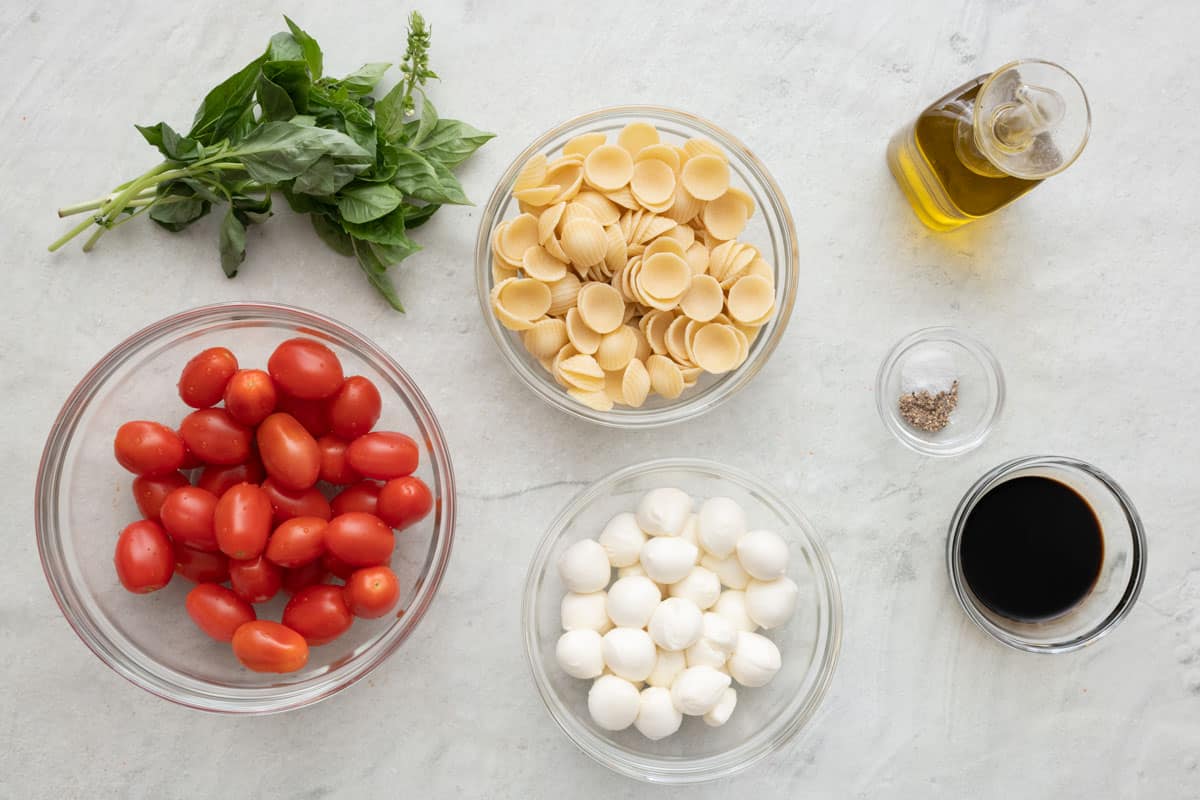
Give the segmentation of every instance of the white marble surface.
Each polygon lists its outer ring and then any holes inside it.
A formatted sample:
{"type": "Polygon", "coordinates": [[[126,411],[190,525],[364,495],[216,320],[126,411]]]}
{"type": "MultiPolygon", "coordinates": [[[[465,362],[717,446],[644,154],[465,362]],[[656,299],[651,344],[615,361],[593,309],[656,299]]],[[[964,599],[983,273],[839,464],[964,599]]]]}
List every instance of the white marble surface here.
{"type": "MultiPolygon", "coordinates": [[[[482,202],[505,165],[532,137],[567,116],[607,104],[647,102],[681,106],[725,124],[757,152],[784,186],[799,228],[803,283],[791,326],[773,360],[749,388],[708,417],[648,434],[615,434],[548,411],[498,361],[475,304],[471,262],[477,210],[446,210],[419,234],[427,250],[404,266],[399,286],[412,312],[401,318],[375,297],[352,265],[328,254],[301,220],[284,213],[250,234],[250,259],[233,283],[217,269],[213,224],[173,237],[146,224],[126,226],[91,255],[44,252],[63,227],[53,212],[153,163],[131,124],[164,118],[184,125],[203,90],[259,50],[280,22],[275,4],[213,0],[186,11],[182,4],[113,2],[78,11],[75,3],[10,0],[0,12],[0,251],[5,281],[0,318],[0,488],[8,518],[0,610],[0,795],[12,797],[353,796],[474,797],[647,796],[651,790],[593,764],[558,732],[534,694],[519,643],[518,596],[527,557],[547,518],[583,484],[623,464],[659,453],[715,457],[754,471],[789,492],[824,534],[844,586],[847,636],[832,693],[811,728],[748,774],[685,793],[692,797],[1195,797],[1200,795],[1200,404],[1200,293],[1195,84],[1200,6],[1192,2],[870,2],[534,3],[430,2],[439,110],[501,133],[463,172],[468,194],[482,202]],[[248,297],[310,306],[352,323],[395,353],[428,393],[451,441],[462,492],[458,546],[440,595],[414,639],[367,681],[316,707],[277,717],[234,719],[179,709],[122,681],[84,648],[61,617],[42,578],[32,531],[33,479],[43,440],[61,400],[95,360],[131,331],[184,307],[248,297]],[[1096,462],[1123,483],[1143,513],[1152,548],[1144,594],[1133,614],[1108,640],[1075,655],[1042,658],[1004,650],[974,629],[953,601],[943,567],[944,528],[959,496],[986,467],[1031,452],[1071,454],[1096,462]],[[1079,163],[996,218],[951,235],[931,235],[916,224],[884,167],[887,136],[942,91],[1017,56],[1057,59],[1078,74],[1093,101],[1094,137],[1079,163]],[[990,343],[1008,373],[1010,400],[993,438],[967,458],[920,458],[891,440],[875,414],[872,382],[879,359],[893,341],[914,328],[943,322],[967,327],[990,343]]],[[[407,4],[292,2],[285,9],[323,42],[332,72],[399,55],[407,4]]]]}

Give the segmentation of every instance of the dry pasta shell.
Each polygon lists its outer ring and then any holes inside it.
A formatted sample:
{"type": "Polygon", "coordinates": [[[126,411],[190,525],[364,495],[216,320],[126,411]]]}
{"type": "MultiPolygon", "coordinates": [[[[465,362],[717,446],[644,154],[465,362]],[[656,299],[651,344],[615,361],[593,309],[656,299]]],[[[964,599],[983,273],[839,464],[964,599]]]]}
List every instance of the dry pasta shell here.
{"type": "Polygon", "coordinates": [[[565,277],[567,270],[567,263],[556,258],[540,244],[526,250],[522,263],[524,272],[527,276],[546,283],[551,283],[565,277]]]}
{"type": "Polygon", "coordinates": [[[692,388],[704,372],[703,368],[696,366],[690,367],[680,367],[681,376],[683,377],[685,389],[692,388]]]}
{"type": "Polygon", "coordinates": [[[562,316],[575,306],[581,283],[579,279],[575,274],[568,272],[560,279],[549,284],[551,295],[551,305],[547,312],[550,316],[562,316]]]}
{"type": "Polygon", "coordinates": [[[576,219],[591,219],[599,221],[591,208],[583,204],[573,202],[567,203],[558,225],[558,229],[560,234],[567,224],[576,219]]]}
{"type": "Polygon", "coordinates": [[[622,324],[625,304],[620,292],[606,283],[591,283],[582,287],[578,296],[577,309],[582,321],[592,330],[602,334],[611,332],[622,324]]]}
{"type": "Polygon", "coordinates": [[[545,154],[539,153],[529,159],[517,174],[512,187],[514,195],[524,190],[541,186],[544,182],[547,169],[547,158],[545,154]]]}
{"type": "Polygon", "coordinates": [[[568,343],[568,339],[565,324],[561,319],[546,318],[538,321],[522,335],[524,346],[531,354],[540,359],[551,358],[568,343]]]}
{"type": "Polygon", "coordinates": [[[728,327],[733,331],[738,338],[739,346],[739,351],[736,363],[734,368],[741,366],[746,360],[749,354],[750,338],[741,330],[737,326],[729,325],[728,327]]]}
{"type": "Polygon", "coordinates": [[[551,295],[549,287],[542,282],[528,278],[520,278],[504,281],[493,289],[495,300],[508,313],[518,318],[531,321],[541,318],[549,308],[551,303],[551,295]]]}
{"type": "Polygon", "coordinates": [[[645,206],[660,206],[666,202],[668,209],[673,202],[676,181],[674,172],[667,163],[653,158],[635,163],[630,184],[634,197],[645,206]]]}
{"type": "Polygon", "coordinates": [[[618,282],[616,286],[627,301],[641,303],[640,296],[637,292],[636,281],[637,276],[641,269],[641,263],[642,259],[640,255],[636,255],[629,258],[618,276],[618,282]]]}
{"type": "Polygon", "coordinates": [[[627,257],[631,258],[643,255],[646,248],[646,245],[627,245],[626,249],[627,257]]]}
{"type": "Polygon", "coordinates": [[[556,237],[558,226],[567,206],[566,202],[559,202],[548,207],[538,216],[538,243],[545,245],[546,241],[556,237]]]}
{"type": "Polygon", "coordinates": [[[518,209],[521,214],[530,214],[536,217],[540,215],[546,207],[535,205],[518,199],[518,209]]]}
{"type": "Polygon", "coordinates": [[[574,199],[573,204],[581,205],[590,209],[597,220],[604,226],[614,225],[620,218],[620,208],[601,193],[590,190],[582,190],[574,199]]]}
{"type": "Polygon", "coordinates": [[[649,376],[652,389],[667,399],[675,399],[682,393],[684,386],[683,378],[679,368],[671,359],[658,354],[650,356],[645,365],[649,376]]]}
{"type": "MultiPolygon", "coordinates": [[[[737,252],[727,267],[721,281],[722,288],[728,290],[735,282],[746,274],[750,265],[758,255],[757,250],[752,246],[746,245],[737,252]]],[[[770,281],[773,286],[773,277],[770,281]]]]}
{"type": "MultiPolygon", "coordinates": [[[[671,252],[658,252],[652,255],[643,255],[642,269],[638,277],[637,287],[641,295],[648,300],[670,301],[672,307],[688,289],[692,278],[691,269],[682,256],[671,252]]],[[[656,303],[652,302],[648,304],[658,307],[656,303]]]]}
{"type": "Polygon", "coordinates": [[[584,158],[593,150],[607,142],[606,134],[599,132],[590,132],[574,137],[563,146],[562,150],[563,156],[579,156],[584,158]]]}
{"type": "Polygon", "coordinates": [[[643,330],[654,353],[661,355],[667,353],[666,334],[675,317],[674,313],[669,311],[663,312],[656,309],[646,314],[643,319],[647,321],[643,330]]]}
{"type": "Polygon", "coordinates": [[[631,242],[634,231],[645,213],[640,208],[629,210],[622,214],[618,222],[618,226],[627,242],[631,242]]]}
{"type": "Polygon", "coordinates": [[[619,206],[631,210],[638,208],[637,200],[633,197],[632,193],[627,186],[614,191],[604,193],[607,198],[619,206]]]}
{"type": "Polygon", "coordinates": [[[633,328],[637,342],[634,358],[643,361],[650,356],[653,352],[645,333],[644,329],[641,325],[641,319],[645,317],[638,318],[638,327],[633,328]]]}
{"type": "Polygon", "coordinates": [[[548,185],[553,184],[561,187],[560,191],[550,202],[560,202],[572,199],[578,192],[582,184],[583,176],[583,166],[579,161],[572,159],[564,159],[560,158],[551,164],[548,168],[545,180],[548,185]]]}
{"type": "Polygon", "coordinates": [[[707,324],[696,320],[689,320],[684,330],[684,343],[687,356],[690,363],[695,364],[695,358],[693,348],[693,342],[698,331],[707,324]]]}
{"type": "Polygon", "coordinates": [[[587,273],[589,280],[606,283],[610,283],[613,274],[607,266],[606,262],[602,260],[601,262],[589,268],[587,273]]]}
{"type": "Polygon", "coordinates": [[[713,374],[722,374],[736,367],[741,350],[740,339],[731,325],[709,324],[703,326],[696,334],[692,345],[696,365],[713,374]]]}
{"type": "Polygon", "coordinates": [[[551,184],[538,187],[530,188],[514,192],[514,196],[520,201],[534,207],[543,207],[548,206],[559,194],[562,188],[557,184],[551,184]]]}
{"type": "Polygon", "coordinates": [[[710,249],[708,273],[719,281],[724,279],[730,270],[735,259],[746,246],[734,239],[721,243],[710,249]]]}
{"type": "Polygon", "coordinates": [[[603,261],[608,247],[608,241],[603,227],[595,219],[580,216],[567,222],[563,227],[560,242],[562,248],[572,263],[578,267],[586,268],[603,261]]]}
{"type": "Polygon", "coordinates": [[[666,332],[664,339],[666,346],[667,352],[673,360],[681,364],[691,364],[691,359],[687,351],[686,334],[687,324],[692,321],[684,316],[678,316],[673,319],[666,332]]]}
{"type": "Polygon", "coordinates": [[[703,137],[695,137],[686,141],[681,147],[690,159],[700,155],[713,155],[723,160],[728,161],[727,157],[723,149],[717,144],[711,140],[703,137]]]}
{"type": "Polygon", "coordinates": [[[643,257],[648,257],[657,253],[664,252],[668,252],[683,258],[685,254],[684,247],[675,239],[665,233],[648,244],[643,252],[643,257]]]}
{"type": "Polygon", "coordinates": [[[689,318],[703,322],[711,321],[722,311],[725,301],[725,295],[718,281],[711,276],[702,274],[693,276],[688,289],[679,300],[679,309],[689,318]]]}
{"type": "Polygon", "coordinates": [[[565,320],[566,331],[570,342],[579,353],[588,354],[594,354],[599,346],[601,335],[586,325],[580,315],[577,307],[572,307],[567,313],[565,320]]]}
{"type": "Polygon", "coordinates": [[[659,238],[668,237],[673,239],[680,244],[681,250],[685,251],[695,242],[695,230],[689,226],[677,224],[659,238]]]}
{"type": "Polygon", "coordinates": [[[623,369],[636,354],[637,346],[637,338],[633,328],[623,324],[615,330],[602,336],[599,346],[595,354],[596,362],[606,371],[613,371],[623,369]]]}
{"type": "Polygon", "coordinates": [[[491,272],[493,284],[497,284],[505,280],[518,277],[518,270],[510,268],[499,259],[493,259],[491,266],[491,272]]]}
{"type": "Polygon", "coordinates": [[[739,279],[729,290],[726,302],[730,317],[734,320],[745,324],[756,325],[772,313],[774,302],[774,290],[772,284],[762,276],[746,276],[739,279]]]}
{"type": "Polygon", "coordinates": [[[604,392],[610,401],[616,404],[623,404],[624,400],[622,384],[623,371],[606,371],[604,392]]]}
{"type": "Polygon", "coordinates": [[[625,240],[618,226],[609,224],[605,229],[608,245],[604,260],[605,264],[614,275],[626,266],[628,258],[625,240]]]}
{"type": "Polygon", "coordinates": [[[747,275],[758,275],[767,279],[774,283],[774,271],[771,265],[764,259],[760,256],[756,256],[747,267],[744,274],[747,275]]]}
{"type": "Polygon", "coordinates": [[[527,249],[538,244],[538,231],[537,218],[531,214],[522,214],[512,220],[500,230],[497,242],[498,251],[505,261],[514,266],[520,266],[522,262],[524,253],[527,249]]]}
{"type": "Polygon", "coordinates": [[[640,244],[646,243],[664,234],[673,228],[677,223],[667,217],[655,214],[644,214],[635,231],[634,242],[640,244]]]}
{"type": "Polygon", "coordinates": [[[716,199],[706,203],[701,215],[706,229],[716,237],[723,240],[732,240],[742,233],[746,225],[748,217],[746,206],[740,198],[727,191],[716,199]]]}
{"type": "Polygon", "coordinates": [[[680,182],[676,187],[671,207],[664,212],[670,218],[681,224],[688,222],[696,218],[703,208],[704,202],[692,196],[680,182]]]}
{"type": "Polygon", "coordinates": [[[566,253],[563,249],[560,242],[554,235],[541,244],[549,253],[560,261],[569,262],[570,260],[566,253]]]}
{"type": "Polygon", "coordinates": [[[615,191],[629,184],[634,172],[634,163],[632,155],[621,146],[605,144],[593,149],[586,157],[583,164],[584,176],[589,185],[603,192],[615,191]]]}
{"type": "Polygon", "coordinates": [[[651,387],[650,377],[645,365],[640,358],[633,358],[621,373],[621,388],[622,402],[631,407],[637,408],[644,404],[651,387]]]}
{"type": "Polygon", "coordinates": [[[742,202],[746,209],[746,216],[748,219],[753,217],[756,209],[756,204],[754,198],[747,192],[734,186],[730,186],[727,190],[727,193],[737,198],[742,202]]]}
{"type": "Polygon", "coordinates": [[[594,357],[584,354],[579,354],[561,360],[558,365],[559,375],[567,385],[588,392],[603,391],[605,378],[604,373],[594,357]]]}
{"type": "Polygon", "coordinates": [[[559,365],[566,359],[579,354],[578,350],[571,344],[567,343],[551,360],[550,367],[550,371],[556,382],[565,387],[566,383],[560,377],[559,365]]]}
{"type": "Polygon", "coordinates": [[[710,251],[705,245],[699,242],[695,242],[689,247],[685,253],[685,258],[688,262],[694,275],[701,275],[706,273],[709,268],[710,260],[710,251]]]}
{"type": "Polygon", "coordinates": [[[521,279],[517,278],[510,278],[502,282],[493,288],[490,303],[494,314],[503,327],[513,331],[524,331],[533,327],[534,322],[516,315],[505,308],[498,298],[499,288],[521,279]]]}
{"type": "MultiPolygon", "coordinates": [[[[695,198],[705,201],[714,200],[724,194],[729,187],[730,173],[728,163],[718,156],[710,154],[694,155],[685,163],[681,172],[681,181],[686,190],[695,198]]],[[[552,180],[551,175],[546,180],[552,180]]]]}
{"type": "Polygon", "coordinates": [[[659,143],[642,148],[634,157],[635,163],[645,160],[657,160],[667,164],[674,173],[678,173],[681,167],[681,161],[679,153],[671,144],[659,143]]]}
{"type": "Polygon", "coordinates": [[[510,222],[506,221],[500,223],[493,232],[491,246],[494,261],[499,262],[506,270],[515,270],[520,268],[520,263],[513,263],[508,260],[500,248],[501,237],[504,236],[510,222]]]}
{"type": "Polygon", "coordinates": [[[660,137],[658,131],[652,124],[642,121],[628,123],[617,136],[617,144],[624,149],[632,156],[636,154],[646,147],[660,142],[660,137]]]}
{"type": "Polygon", "coordinates": [[[597,391],[587,391],[568,386],[567,393],[580,403],[598,411],[611,411],[614,405],[613,401],[602,388],[597,391]]]}

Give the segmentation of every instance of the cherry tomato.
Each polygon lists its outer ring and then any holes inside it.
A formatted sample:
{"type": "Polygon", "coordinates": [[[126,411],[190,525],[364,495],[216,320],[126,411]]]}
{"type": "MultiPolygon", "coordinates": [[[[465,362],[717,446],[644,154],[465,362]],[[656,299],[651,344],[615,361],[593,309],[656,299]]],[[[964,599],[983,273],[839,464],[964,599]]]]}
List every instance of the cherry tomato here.
{"type": "Polygon", "coordinates": [[[213,347],[205,350],[195,356],[184,366],[178,385],[179,395],[185,404],[198,409],[211,407],[221,400],[227,384],[238,368],[237,359],[231,351],[222,347],[213,347]]]}
{"type": "Polygon", "coordinates": [[[324,544],[327,550],[348,564],[359,567],[383,564],[390,559],[394,546],[394,533],[381,519],[371,514],[359,512],[350,512],[336,516],[330,521],[324,532],[324,544]]]}
{"type": "Polygon", "coordinates": [[[381,485],[373,481],[365,480],[344,489],[331,500],[331,507],[334,514],[342,514],[350,512],[363,512],[372,514],[376,512],[381,485]]]}
{"type": "Polygon", "coordinates": [[[296,592],[286,605],[282,615],[282,623],[301,634],[310,646],[319,646],[334,640],[351,627],[353,617],[346,605],[341,586],[319,584],[306,587],[296,592]]]}
{"type": "Polygon", "coordinates": [[[130,592],[142,594],[156,591],[168,584],[174,572],[175,564],[174,553],[171,542],[166,533],[158,523],[148,520],[141,520],[124,527],[117,541],[114,554],[114,563],[120,582],[130,592]]]}
{"type": "Polygon", "coordinates": [[[205,489],[220,498],[229,489],[241,483],[261,483],[265,477],[265,471],[256,455],[252,454],[244,463],[233,465],[214,465],[206,466],[201,472],[195,483],[197,487],[205,489]]]}
{"type": "Polygon", "coordinates": [[[275,413],[266,418],[258,428],[257,437],[261,458],[267,473],[278,486],[295,491],[309,488],[318,480],[321,457],[316,441],[296,419],[285,413],[275,413]]]}
{"type": "Polygon", "coordinates": [[[297,517],[286,521],[277,527],[270,537],[265,552],[266,557],[280,566],[293,568],[303,566],[319,559],[325,550],[324,539],[325,529],[329,523],[317,517],[297,517]]]}
{"type": "Polygon", "coordinates": [[[174,489],[189,485],[187,477],[177,471],[159,476],[137,476],[132,483],[132,490],[135,502],[144,518],[157,521],[165,497],[174,489]]]}
{"type": "Polygon", "coordinates": [[[230,578],[230,564],[228,559],[223,553],[201,551],[175,541],[174,546],[175,572],[186,579],[196,583],[222,583],[230,578]]]}
{"type": "Polygon", "coordinates": [[[353,573],[358,568],[347,563],[330,552],[327,552],[322,556],[321,563],[327,572],[344,581],[348,579],[353,573]]]}
{"type": "Polygon", "coordinates": [[[137,475],[162,475],[177,471],[184,464],[185,450],[184,440],[172,429],[159,423],[148,421],[130,421],[120,426],[114,440],[114,455],[121,466],[137,475]]]}
{"type": "Polygon", "coordinates": [[[180,469],[183,470],[190,470],[202,467],[204,466],[204,462],[190,450],[185,441],[184,446],[184,459],[180,469]]]}
{"type": "Polygon", "coordinates": [[[269,495],[256,485],[244,483],[231,488],[221,496],[215,508],[213,521],[216,540],[220,550],[232,558],[243,560],[262,554],[272,530],[273,507],[269,495]]]}
{"type": "Polygon", "coordinates": [[[261,487],[271,500],[273,511],[273,520],[276,525],[296,517],[317,517],[327,520],[333,517],[329,501],[316,488],[294,491],[282,488],[269,478],[262,483],[261,487]]]}
{"type": "Polygon", "coordinates": [[[336,485],[343,485],[355,483],[361,480],[361,476],[347,464],[345,455],[349,444],[343,440],[331,435],[326,435],[318,439],[317,443],[321,453],[321,466],[319,475],[320,479],[336,485]]]}
{"type": "Polygon", "coordinates": [[[174,490],[165,498],[160,513],[163,526],[172,537],[182,543],[198,549],[213,551],[218,550],[213,523],[213,517],[217,503],[217,497],[210,492],[193,486],[185,486],[174,490]]]}
{"type": "Polygon", "coordinates": [[[330,432],[331,428],[328,399],[302,399],[293,397],[289,395],[282,395],[277,405],[277,411],[292,415],[314,438],[318,438],[330,432]]]}
{"type": "Polygon", "coordinates": [[[379,418],[383,406],[379,391],[369,379],[361,376],[353,376],[346,379],[342,386],[333,397],[329,407],[329,411],[333,434],[350,441],[370,431],[379,418]]]}
{"type": "Polygon", "coordinates": [[[380,491],[377,515],[387,524],[396,530],[401,530],[423,519],[433,507],[433,499],[428,487],[421,479],[411,476],[407,476],[388,481],[380,491]]]}
{"type": "Polygon", "coordinates": [[[388,614],[395,606],[399,599],[400,593],[398,579],[392,570],[385,566],[375,566],[357,570],[349,578],[343,590],[347,606],[353,615],[362,618],[377,618],[388,614]]]}
{"type": "Polygon", "coordinates": [[[216,583],[200,583],[187,594],[185,605],[188,614],[199,628],[213,639],[220,641],[231,641],[236,630],[245,623],[254,621],[257,617],[253,607],[231,590],[216,583]]]}
{"type": "Polygon", "coordinates": [[[364,476],[370,478],[387,480],[408,475],[417,469],[419,458],[419,450],[415,441],[407,435],[395,432],[378,431],[365,434],[352,441],[347,450],[346,458],[350,465],[364,476]]]}
{"type": "Polygon", "coordinates": [[[249,669],[256,672],[287,673],[296,671],[304,667],[308,659],[308,645],[299,633],[279,623],[263,620],[255,620],[243,624],[234,633],[232,639],[233,652],[240,662],[249,669]]]}
{"type": "Polygon", "coordinates": [[[273,599],[282,585],[283,569],[261,555],[252,559],[239,561],[235,560],[229,562],[229,578],[233,591],[244,600],[250,603],[261,603],[273,599]]]}
{"type": "Polygon", "coordinates": [[[242,369],[232,376],[224,390],[224,404],[231,417],[237,422],[246,426],[254,427],[276,409],[277,393],[273,382],[265,371],[256,369],[242,369]]]}
{"type": "Polygon", "coordinates": [[[251,453],[252,431],[234,420],[224,408],[208,408],[193,412],[184,418],[180,426],[180,434],[190,450],[206,464],[233,465],[242,463],[248,459],[251,453]]]}
{"type": "Polygon", "coordinates": [[[284,591],[293,594],[308,586],[323,582],[326,576],[326,571],[321,561],[315,561],[302,567],[287,569],[282,569],[282,587],[284,591]]]}
{"type": "Polygon", "coordinates": [[[343,371],[338,357],[326,346],[311,339],[295,338],[282,342],[268,359],[268,370],[272,378],[283,392],[298,398],[317,399],[328,397],[335,393],[343,384],[343,371]]]}

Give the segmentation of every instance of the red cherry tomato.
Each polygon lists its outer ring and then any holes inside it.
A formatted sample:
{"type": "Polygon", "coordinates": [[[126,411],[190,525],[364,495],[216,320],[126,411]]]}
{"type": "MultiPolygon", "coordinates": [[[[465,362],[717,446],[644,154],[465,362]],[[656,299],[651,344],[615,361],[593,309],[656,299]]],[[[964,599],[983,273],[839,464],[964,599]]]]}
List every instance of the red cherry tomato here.
{"type": "Polygon", "coordinates": [[[223,553],[201,551],[175,541],[174,546],[175,570],[181,577],[196,583],[222,583],[230,578],[230,564],[228,559],[223,553]]]}
{"type": "Polygon", "coordinates": [[[373,481],[363,480],[344,489],[332,499],[331,504],[332,511],[336,515],[351,512],[361,512],[373,514],[377,511],[378,498],[381,488],[380,484],[373,481]]]}
{"type": "Polygon", "coordinates": [[[221,496],[215,508],[213,521],[216,540],[220,550],[232,558],[243,560],[255,557],[263,552],[272,529],[273,508],[269,495],[256,485],[244,483],[231,488],[221,496]]]}
{"type": "Polygon", "coordinates": [[[265,477],[265,471],[256,455],[251,455],[244,463],[224,466],[218,465],[206,466],[201,472],[195,483],[197,487],[207,490],[220,497],[229,489],[241,483],[260,484],[265,477]]]}
{"type": "Polygon", "coordinates": [[[415,471],[419,462],[419,449],[416,442],[410,437],[404,434],[395,432],[377,431],[362,435],[349,444],[346,456],[350,465],[364,476],[370,478],[385,480],[406,476],[415,471]]]}
{"type": "Polygon", "coordinates": [[[327,552],[322,556],[321,563],[327,572],[344,581],[348,579],[353,573],[358,568],[347,563],[330,552],[327,552]]]}
{"type": "Polygon", "coordinates": [[[319,475],[320,479],[336,485],[345,485],[354,483],[361,480],[361,476],[347,464],[345,455],[348,447],[348,443],[332,435],[321,436],[317,443],[321,453],[321,466],[319,475]]]}
{"type": "Polygon", "coordinates": [[[234,420],[224,408],[207,408],[190,413],[180,425],[180,434],[191,452],[206,464],[233,465],[243,463],[251,454],[251,431],[234,420]]]}
{"type": "Polygon", "coordinates": [[[350,612],[355,616],[362,618],[377,618],[388,614],[397,604],[400,594],[398,579],[392,570],[385,566],[375,566],[357,570],[351,575],[344,588],[345,599],[350,612]]]}
{"type": "Polygon", "coordinates": [[[272,378],[284,392],[298,398],[317,399],[328,397],[335,393],[343,384],[343,370],[337,356],[325,345],[310,339],[296,338],[281,343],[268,359],[268,370],[272,378]]]}
{"type": "Polygon", "coordinates": [[[184,459],[180,469],[185,471],[199,468],[204,466],[204,462],[191,451],[187,446],[185,441],[184,446],[184,459]]]}
{"type": "Polygon", "coordinates": [[[333,433],[342,439],[351,440],[370,431],[379,418],[383,406],[379,391],[369,379],[361,376],[353,376],[346,379],[342,386],[333,397],[329,407],[329,413],[333,433]]]}
{"type": "Polygon", "coordinates": [[[120,582],[130,592],[142,594],[156,591],[169,583],[175,568],[174,553],[171,542],[166,533],[158,523],[148,520],[141,520],[124,527],[117,541],[114,554],[114,563],[120,582]]]}
{"type": "Polygon", "coordinates": [[[185,404],[198,409],[211,407],[221,400],[227,384],[238,368],[237,359],[231,351],[222,347],[208,348],[196,355],[184,366],[178,385],[179,395],[185,404]]]}
{"type": "Polygon", "coordinates": [[[377,515],[387,524],[396,530],[401,530],[423,519],[433,507],[433,499],[428,487],[421,479],[411,476],[407,476],[388,481],[380,491],[377,515]]]}
{"type": "Polygon", "coordinates": [[[295,593],[286,606],[282,615],[282,623],[301,634],[310,646],[319,646],[334,640],[351,627],[353,617],[346,605],[341,586],[320,584],[306,587],[295,593]]]}
{"type": "Polygon", "coordinates": [[[250,603],[263,603],[273,598],[282,586],[283,569],[261,555],[255,558],[241,561],[235,560],[229,562],[229,578],[233,591],[244,600],[250,603]]]}
{"type": "Polygon", "coordinates": [[[279,487],[295,491],[309,488],[318,480],[321,456],[315,439],[290,415],[283,413],[275,413],[266,418],[258,428],[257,439],[261,458],[267,473],[279,487]]]}
{"type": "Polygon", "coordinates": [[[286,521],[277,527],[270,537],[265,552],[267,558],[281,566],[292,568],[303,566],[319,559],[325,550],[324,535],[328,523],[324,520],[316,517],[298,517],[286,521]]]}
{"type": "Polygon", "coordinates": [[[240,424],[252,427],[258,424],[276,409],[277,394],[273,381],[265,371],[256,369],[242,369],[232,376],[224,390],[224,404],[231,417],[240,424]]]}
{"type": "Polygon", "coordinates": [[[315,439],[328,434],[331,428],[328,399],[320,399],[316,400],[295,398],[287,394],[280,396],[276,411],[289,414],[295,418],[315,439]]]}
{"type": "Polygon", "coordinates": [[[326,576],[326,572],[322,562],[318,560],[298,568],[282,569],[282,587],[284,591],[293,594],[308,586],[323,582],[326,576]]]}
{"type": "Polygon", "coordinates": [[[190,484],[186,476],[177,471],[160,476],[137,476],[132,483],[132,490],[136,504],[144,518],[158,521],[162,504],[168,494],[175,489],[190,484]]]}
{"type": "Polygon", "coordinates": [[[187,594],[185,605],[188,614],[200,629],[215,640],[222,641],[231,641],[236,630],[245,623],[253,621],[257,618],[253,607],[231,590],[216,583],[200,583],[187,594]]]}
{"type": "Polygon", "coordinates": [[[318,517],[328,521],[332,516],[330,502],[314,487],[296,492],[281,487],[269,478],[262,483],[261,487],[271,500],[274,513],[273,518],[276,525],[296,517],[318,517]]]}
{"type": "Polygon", "coordinates": [[[304,667],[308,659],[308,645],[299,633],[279,623],[263,620],[255,620],[243,624],[234,633],[232,639],[233,652],[240,662],[254,672],[287,673],[296,671],[304,667]]]}
{"type": "Polygon", "coordinates": [[[186,486],[174,490],[165,498],[160,513],[163,526],[172,537],[182,543],[198,549],[213,551],[218,550],[213,523],[213,517],[217,503],[216,495],[197,487],[186,486]]]}
{"type": "Polygon", "coordinates": [[[379,518],[371,514],[359,512],[351,512],[337,516],[330,520],[324,532],[324,544],[327,550],[345,562],[357,567],[372,566],[386,563],[390,559],[394,546],[394,535],[391,529],[379,518]]]}
{"type": "Polygon", "coordinates": [[[130,421],[120,426],[114,440],[114,455],[122,467],[137,475],[162,475],[177,471],[184,464],[185,448],[183,439],[172,429],[159,423],[148,421],[130,421]]]}

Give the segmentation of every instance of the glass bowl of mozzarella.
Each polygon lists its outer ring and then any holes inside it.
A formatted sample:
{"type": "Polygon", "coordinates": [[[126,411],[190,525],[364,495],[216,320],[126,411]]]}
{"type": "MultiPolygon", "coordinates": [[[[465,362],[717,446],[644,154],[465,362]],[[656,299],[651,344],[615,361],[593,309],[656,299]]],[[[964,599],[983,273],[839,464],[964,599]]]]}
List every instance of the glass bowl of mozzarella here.
{"type": "Polygon", "coordinates": [[[554,518],[532,557],[522,602],[524,643],[535,685],[553,720],[583,752],[618,773],[652,783],[687,784],[727,777],[767,757],[809,724],[829,690],[840,650],[842,619],[840,592],[831,560],[811,523],[776,491],[756,477],[735,468],[706,460],[670,458],[634,464],[604,477],[581,492],[554,518]]]}

